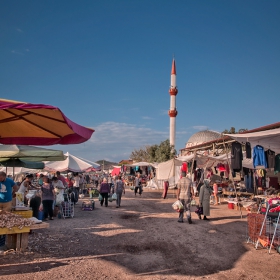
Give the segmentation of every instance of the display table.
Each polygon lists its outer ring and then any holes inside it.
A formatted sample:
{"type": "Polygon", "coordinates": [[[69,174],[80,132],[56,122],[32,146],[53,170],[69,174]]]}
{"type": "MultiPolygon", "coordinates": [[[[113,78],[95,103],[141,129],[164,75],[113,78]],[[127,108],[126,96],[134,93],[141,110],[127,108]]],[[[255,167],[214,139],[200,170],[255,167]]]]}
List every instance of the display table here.
{"type": "Polygon", "coordinates": [[[28,238],[30,230],[34,230],[46,228],[50,228],[48,223],[43,222],[39,224],[34,224],[29,227],[24,227],[21,229],[17,228],[19,227],[14,227],[11,229],[4,228],[0,228],[0,234],[6,234],[6,245],[8,249],[13,249],[17,251],[23,251],[27,248],[28,244],[28,238]]]}
{"type": "Polygon", "coordinates": [[[226,196],[232,195],[234,196],[236,194],[240,197],[240,196],[253,197],[254,195],[255,194],[251,193],[236,191],[236,192],[235,194],[235,191],[227,191],[223,190],[223,195],[228,195],[226,196]]]}

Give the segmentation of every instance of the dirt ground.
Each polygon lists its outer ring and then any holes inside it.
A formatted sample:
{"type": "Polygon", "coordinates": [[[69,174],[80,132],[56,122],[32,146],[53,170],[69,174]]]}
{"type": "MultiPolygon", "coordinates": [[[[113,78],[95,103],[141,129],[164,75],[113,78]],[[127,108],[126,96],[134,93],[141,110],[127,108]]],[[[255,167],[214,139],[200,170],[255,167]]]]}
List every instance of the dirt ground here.
{"type": "Polygon", "coordinates": [[[26,253],[12,253],[0,256],[0,279],[90,279],[184,279],[257,279],[280,279],[280,255],[273,249],[270,255],[266,249],[256,250],[252,244],[246,242],[247,217],[240,219],[240,212],[228,209],[227,203],[217,206],[211,206],[211,221],[199,220],[196,214],[192,214],[193,224],[183,223],[178,223],[178,214],[170,207],[175,200],[174,191],[170,189],[167,199],[161,199],[161,191],[145,189],[142,197],[134,195],[132,191],[128,189],[123,197],[121,208],[115,208],[115,202],[110,203],[107,208],[101,207],[96,198],[95,209],[91,211],[81,211],[82,198],[75,207],[75,218],[49,220],[50,228],[34,231],[29,237],[29,247],[26,253]]]}

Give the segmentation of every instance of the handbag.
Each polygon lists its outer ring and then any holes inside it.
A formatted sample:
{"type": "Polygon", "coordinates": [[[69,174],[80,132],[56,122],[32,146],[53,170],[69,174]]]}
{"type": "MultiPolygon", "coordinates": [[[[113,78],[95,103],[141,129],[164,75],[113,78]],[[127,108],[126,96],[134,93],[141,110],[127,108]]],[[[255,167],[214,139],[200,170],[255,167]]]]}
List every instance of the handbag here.
{"type": "Polygon", "coordinates": [[[202,215],[203,213],[203,207],[199,206],[197,206],[197,210],[196,208],[195,212],[197,215],[202,215]]]}
{"type": "Polygon", "coordinates": [[[114,193],[111,198],[113,199],[111,200],[117,200],[117,195],[118,194],[114,193]]]}

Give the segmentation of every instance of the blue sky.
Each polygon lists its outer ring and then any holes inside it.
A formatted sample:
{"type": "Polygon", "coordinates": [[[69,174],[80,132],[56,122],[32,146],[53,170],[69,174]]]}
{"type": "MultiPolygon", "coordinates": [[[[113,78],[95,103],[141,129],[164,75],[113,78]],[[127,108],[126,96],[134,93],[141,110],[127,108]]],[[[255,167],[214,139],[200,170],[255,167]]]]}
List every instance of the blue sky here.
{"type": "Polygon", "coordinates": [[[58,107],[72,120],[82,125],[94,128],[96,131],[88,142],[79,145],[59,146],[55,147],[93,161],[104,159],[116,161],[129,158],[132,150],[148,144],[157,144],[169,138],[169,117],[167,113],[170,103],[169,93],[171,64],[174,53],[176,61],[178,93],[177,97],[176,140],[176,150],[181,149],[193,133],[206,128],[219,131],[232,127],[250,129],[279,121],[280,59],[280,1],[237,0],[187,1],[143,0],[43,1],[2,0],[0,4],[0,85],[1,98],[11,99],[34,103],[50,104],[58,107]]]}

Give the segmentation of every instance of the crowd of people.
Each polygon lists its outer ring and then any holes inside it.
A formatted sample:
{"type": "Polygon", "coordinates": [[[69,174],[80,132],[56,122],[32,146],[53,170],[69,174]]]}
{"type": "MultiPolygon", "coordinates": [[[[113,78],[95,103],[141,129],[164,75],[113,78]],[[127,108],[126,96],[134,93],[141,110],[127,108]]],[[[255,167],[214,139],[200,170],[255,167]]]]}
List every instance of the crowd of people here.
{"type": "MultiPolygon", "coordinates": [[[[74,205],[78,202],[79,196],[83,196],[87,194],[93,189],[97,189],[100,194],[100,205],[107,207],[108,205],[108,198],[114,194],[115,194],[116,206],[118,209],[121,205],[121,199],[123,194],[125,194],[125,185],[128,181],[126,174],[121,174],[118,176],[113,176],[109,173],[92,174],[84,173],[70,173],[63,175],[58,171],[54,174],[50,173],[42,174],[30,174],[24,175],[15,182],[4,172],[0,172],[0,181],[1,185],[0,194],[0,210],[11,211],[12,207],[12,198],[15,197],[15,192],[20,192],[24,197],[24,202],[32,208],[34,217],[39,218],[39,212],[43,210],[43,220],[53,220],[54,216],[54,208],[67,200],[71,201],[74,205]],[[31,199],[27,199],[26,196],[31,189],[34,195],[31,199]],[[84,187],[90,185],[90,188],[84,187]]],[[[143,192],[142,183],[142,179],[139,173],[137,174],[134,181],[135,187],[134,186],[135,197],[138,192],[140,196],[143,192]]]]}
{"type": "MultiPolygon", "coordinates": [[[[90,174],[86,173],[69,173],[64,176],[58,171],[54,174],[29,174],[24,177],[21,182],[15,182],[6,176],[4,172],[0,173],[1,188],[0,193],[0,210],[10,211],[12,207],[12,198],[15,192],[20,192],[26,195],[29,190],[36,190],[35,196],[28,201],[24,201],[32,207],[34,217],[39,218],[39,211],[43,211],[43,220],[53,220],[54,214],[54,207],[59,205],[65,201],[65,197],[75,204],[78,202],[79,196],[83,196],[89,193],[93,189],[98,189],[100,205],[108,208],[108,199],[114,195],[117,208],[121,207],[121,199],[125,192],[125,186],[129,180],[125,174],[121,174],[117,176],[113,176],[109,173],[90,174]],[[90,185],[90,187],[84,187],[90,185]]],[[[207,216],[210,216],[210,198],[214,195],[216,204],[218,201],[218,188],[216,184],[210,187],[210,180],[206,177],[197,189],[196,184],[188,177],[186,172],[182,170],[181,177],[177,184],[177,199],[181,201],[183,209],[179,214],[178,222],[182,223],[185,212],[188,223],[192,224],[191,211],[191,203],[198,194],[199,200],[198,204],[203,210],[203,220],[208,220],[207,216]]],[[[143,190],[143,179],[138,172],[133,179],[133,189],[135,197],[138,193],[141,197],[143,190]]],[[[165,181],[162,197],[166,199],[169,185],[168,181],[165,181]]],[[[198,212],[199,219],[201,219],[202,212],[198,212]]]]}

